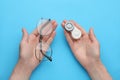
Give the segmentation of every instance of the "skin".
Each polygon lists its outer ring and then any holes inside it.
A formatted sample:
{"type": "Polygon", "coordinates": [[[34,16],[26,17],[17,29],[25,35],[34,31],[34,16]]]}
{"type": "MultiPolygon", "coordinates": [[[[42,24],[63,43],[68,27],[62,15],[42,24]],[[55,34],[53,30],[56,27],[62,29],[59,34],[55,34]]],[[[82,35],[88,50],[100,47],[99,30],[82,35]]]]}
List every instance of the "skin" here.
{"type": "MultiPolygon", "coordinates": [[[[102,63],[100,59],[100,48],[99,43],[95,36],[92,27],[89,32],[90,33],[86,33],[86,31],[80,26],[75,22],[74,21],[70,21],[82,32],[82,37],[78,40],[73,40],[71,37],[70,33],[64,30],[65,35],[69,45],[74,55],[79,62],[86,70],[89,74],[92,80],[112,80],[112,79],[106,69],[102,63]]],[[[22,40],[20,44],[20,57],[18,62],[10,78],[10,80],[29,80],[30,76],[31,75],[33,70],[39,65],[39,60],[37,60],[34,54],[35,54],[35,48],[36,46],[39,42],[39,36],[38,31],[36,28],[29,36],[25,29],[23,29],[22,32],[23,32],[23,36],[22,40]]],[[[52,33],[47,37],[43,37],[43,41],[49,44],[50,45],[56,33],[55,30],[57,25],[56,21],[53,20],[52,22],[53,28],[54,29],[52,33]]],[[[68,21],[64,20],[62,23],[62,26],[64,29],[65,23],[68,21]]]]}
{"type": "MultiPolygon", "coordinates": [[[[23,35],[22,42],[21,40],[20,47],[20,55],[19,60],[10,78],[10,80],[29,80],[30,76],[32,72],[39,64],[40,63],[38,59],[36,59],[35,54],[35,48],[39,42],[39,34],[37,29],[35,29],[29,36],[26,30],[24,29],[22,29],[23,35]]],[[[56,21],[53,20],[51,21],[53,29],[52,33],[48,36],[43,37],[43,41],[45,42],[49,45],[50,45],[52,41],[55,36],[56,33],[55,30],[57,26],[57,25],[56,21]]]]}
{"type": "MultiPolygon", "coordinates": [[[[74,21],[72,19],[70,22],[79,29],[82,33],[82,35],[80,39],[76,40],[75,40],[72,38],[70,33],[64,30],[65,35],[69,45],[74,55],[79,62],[87,71],[89,74],[92,80],[112,80],[112,79],[102,63],[100,59],[100,46],[98,41],[95,36],[92,27],[89,31],[89,33],[88,33],[79,25],[74,21]]],[[[67,21],[67,20],[64,20],[62,23],[62,24],[63,29],[65,25],[67,21]]]]}

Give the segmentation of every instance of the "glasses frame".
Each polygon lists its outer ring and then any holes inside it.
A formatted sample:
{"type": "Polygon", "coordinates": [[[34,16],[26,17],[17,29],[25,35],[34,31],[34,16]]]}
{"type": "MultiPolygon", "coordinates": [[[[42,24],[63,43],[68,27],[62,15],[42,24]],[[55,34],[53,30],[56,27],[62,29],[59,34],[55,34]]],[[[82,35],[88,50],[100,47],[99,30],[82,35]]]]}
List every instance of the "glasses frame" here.
{"type": "MultiPolygon", "coordinates": [[[[41,43],[40,46],[40,50],[41,54],[45,57],[51,62],[52,60],[52,56],[51,58],[52,54],[52,48],[51,51],[51,55],[49,56],[44,53],[42,49],[42,45],[43,41],[42,40],[43,38],[42,31],[46,26],[47,25],[51,22],[51,19],[48,19],[46,23],[43,23],[45,24],[41,27],[40,32],[39,43],[41,43]]],[[[35,55],[38,60],[36,53],[36,49],[35,51],[35,55]]],[[[39,63],[41,61],[39,58],[39,63]]],[[[42,17],[42,19],[43,19],[43,18],[42,17]]],[[[51,33],[50,32],[50,34],[51,34],[51,33]]],[[[45,36],[45,35],[44,34],[44,36],[45,36]]]]}

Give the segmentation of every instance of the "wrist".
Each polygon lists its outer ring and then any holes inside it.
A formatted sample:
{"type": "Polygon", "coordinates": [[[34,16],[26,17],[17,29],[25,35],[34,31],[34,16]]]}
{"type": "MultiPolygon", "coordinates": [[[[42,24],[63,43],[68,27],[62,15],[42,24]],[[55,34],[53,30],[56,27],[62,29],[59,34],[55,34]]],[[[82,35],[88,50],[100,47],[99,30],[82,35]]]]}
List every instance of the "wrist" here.
{"type": "Polygon", "coordinates": [[[28,71],[30,74],[33,70],[33,69],[29,64],[28,62],[22,59],[19,59],[18,64],[17,63],[18,67],[19,67],[23,70],[28,71]]]}
{"type": "Polygon", "coordinates": [[[35,57],[27,58],[20,57],[19,60],[20,63],[24,65],[23,66],[27,67],[30,71],[33,71],[39,64],[40,63],[35,57]]]}
{"type": "Polygon", "coordinates": [[[90,64],[92,65],[89,65],[86,69],[88,73],[92,79],[93,80],[112,80],[111,76],[109,74],[104,66],[100,60],[98,61],[97,61],[93,63],[90,64]]]}
{"type": "Polygon", "coordinates": [[[102,67],[103,65],[101,61],[99,60],[95,60],[97,61],[90,61],[92,62],[88,61],[90,62],[85,66],[85,69],[89,72],[92,70],[97,68],[98,69],[102,67]]]}
{"type": "Polygon", "coordinates": [[[26,62],[21,59],[20,59],[17,64],[14,70],[10,79],[11,80],[29,80],[29,78],[32,72],[32,69],[28,66],[26,62]]]}

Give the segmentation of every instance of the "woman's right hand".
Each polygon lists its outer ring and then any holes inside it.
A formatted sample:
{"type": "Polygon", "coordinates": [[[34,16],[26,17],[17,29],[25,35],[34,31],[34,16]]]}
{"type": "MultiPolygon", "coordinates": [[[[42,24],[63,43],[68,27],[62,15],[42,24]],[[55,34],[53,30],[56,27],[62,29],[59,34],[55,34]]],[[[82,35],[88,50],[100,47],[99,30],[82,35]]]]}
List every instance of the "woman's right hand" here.
{"type": "MultiPolygon", "coordinates": [[[[111,80],[111,78],[109,78],[109,74],[108,74],[105,68],[102,64],[100,60],[100,46],[98,41],[95,36],[92,27],[89,32],[88,34],[82,27],[78,25],[75,21],[71,20],[70,22],[82,32],[82,35],[80,39],[76,40],[75,40],[72,38],[70,33],[64,30],[65,35],[69,45],[74,55],[79,62],[88,72],[93,80],[111,80]],[[106,76],[104,77],[104,74],[103,77],[104,78],[99,77],[95,78],[97,77],[96,76],[101,76],[103,73],[102,72],[104,72],[106,72],[106,76]],[[96,74],[99,73],[100,73],[102,74],[96,74]],[[99,72],[101,71],[99,70],[103,71],[101,72],[99,72]],[[93,75],[97,75],[95,76],[93,75]],[[107,77],[108,75],[108,79],[107,77]]],[[[64,28],[67,21],[65,19],[62,23],[63,28],[64,28]]]]}

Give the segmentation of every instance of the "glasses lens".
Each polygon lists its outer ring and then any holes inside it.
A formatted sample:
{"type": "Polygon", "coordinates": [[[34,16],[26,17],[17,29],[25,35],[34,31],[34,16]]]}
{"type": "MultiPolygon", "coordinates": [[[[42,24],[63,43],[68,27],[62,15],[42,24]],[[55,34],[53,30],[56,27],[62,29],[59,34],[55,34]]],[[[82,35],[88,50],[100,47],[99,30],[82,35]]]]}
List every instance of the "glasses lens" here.
{"type": "Polygon", "coordinates": [[[40,35],[44,36],[48,35],[52,33],[52,24],[50,19],[41,19],[38,23],[37,25],[38,31],[40,35]]]}
{"type": "Polygon", "coordinates": [[[46,61],[47,60],[51,59],[52,55],[52,48],[50,48],[50,47],[47,43],[43,42],[41,43],[40,43],[37,45],[35,51],[36,49],[35,54],[36,58],[41,61],[42,60],[46,61]]]}

